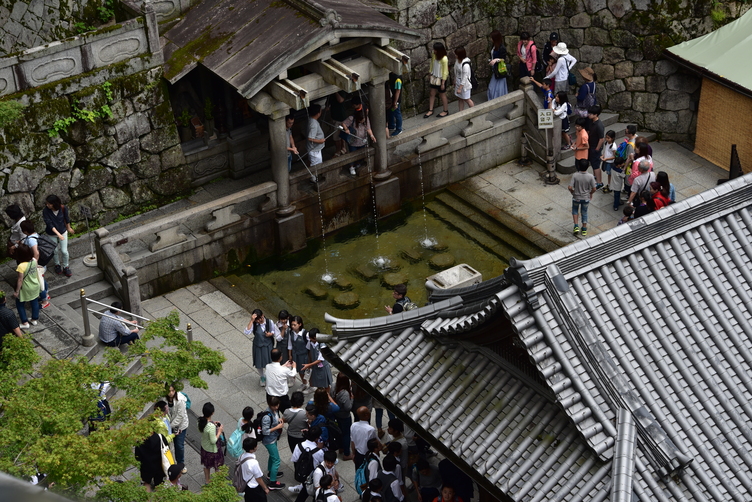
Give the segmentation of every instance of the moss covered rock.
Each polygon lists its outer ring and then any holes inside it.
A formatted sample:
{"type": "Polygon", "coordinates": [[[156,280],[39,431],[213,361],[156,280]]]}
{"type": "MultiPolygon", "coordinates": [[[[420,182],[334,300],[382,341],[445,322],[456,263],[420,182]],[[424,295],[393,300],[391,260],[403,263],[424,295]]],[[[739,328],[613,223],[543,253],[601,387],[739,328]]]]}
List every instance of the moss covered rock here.
{"type": "Polygon", "coordinates": [[[391,272],[383,275],[382,280],[382,285],[388,288],[392,288],[399,284],[406,284],[408,280],[407,274],[400,272],[391,272]]]}
{"type": "Polygon", "coordinates": [[[325,299],[328,295],[328,293],[325,289],[318,285],[310,285],[305,289],[305,293],[311,297],[317,300],[325,299]]]}
{"type": "Polygon", "coordinates": [[[81,206],[85,206],[89,208],[94,219],[97,219],[99,214],[105,210],[100,198],[99,193],[95,193],[83,198],[72,202],[70,206],[70,215],[72,220],[77,221],[83,221],[84,219],[81,212],[81,206]]]}
{"type": "Polygon", "coordinates": [[[122,167],[122,168],[114,170],[115,185],[118,187],[126,186],[136,180],[137,178],[135,174],[132,170],[127,167],[122,167]]]}
{"type": "Polygon", "coordinates": [[[161,129],[155,130],[144,136],[140,139],[141,148],[147,152],[152,153],[160,153],[176,145],[180,142],[176,127],[173,124],[173,127],[166,127],[161,129]]]}
{"type": "Polygon", "coordinates": [[[347,279],[342,277],[339,277],[335,279],[334,285],[341,290],[346,291],[351,290],[353,287],[352,283],[348,280],[347,279]]]}
{"type": "Polygon", "coordinates": [[[112,181],[113,176],[111,170],[101,165],[91,165],[84,171],[79,171],[79,175],[74,171],[72,175],[70,192],[73,198],[78,198],[89,195],[96,191],[108,186],[112,181]]]}
{"type": "Polygon", "coordinates": [[[97,162],[118,150],[118,146],[116,140],[110,136],[100,136],[86,141],[80,146],[76,147],[76,152],[79,159],[91,162],[97,162]]]}
{"type": "Polygon", "coordinates": [[[112,187],[104,187],[99,191],[100,197],[105,208],[110,208],[110,209],[123,207],[130,202],[130,198],[125,191],[112,187]]]}
{"type": "Polygon", "coordinates": [[[34,202],[37,210],[42,210],[45,206],[45,200],[47,196],[53,194],[57,195],[66,201],[69,197],[69,189],[71,177],[71,173],[67,172],[65,173],[56,173],[46,176],[42,179],[34,193],[34,202]]]}
{"type": "Polygon", "coordinates": [[[40,181],[48,174],[45,164],[41,162],[31,162],[18,165],[10,174],[8,178],[7,187],[8,192],[31,192],[38,186],[40,181]]]}
{"type": "Polygon", "coordinates": [[[155,200],[155,194],[148,187],[148,180],[137,180],[129,184],[129,187],[131,191],[131,198],[134,203],[144,203],[155,200]]]}
{"type": "Polygon", "coordinates": [[[455,264],[455,258],[452,254],[448,253],[442,253],[433,256],[429,261],[431,268],[438,270],[443,270],[452,266],[455,264]]]}
{"type": "Polygon", "coordinates": [[[341,293],[334,297],[333,301],[333,305],[337,308],[344,310],[355,308],[360,304],[359,297],[356,293],[350,291],[341,293]]]}
{"type": "Polygon", "coordinates": [[[28,107],[25,112],[26,123],[28,128],[37,131],[44,131],[51,128],[56,121],[72,115],[71,110],[70,103],[66,97],[47,99],[40,103],[28,107]]]}
{"type": "Polygon", "coordinates": [[[370,264],[366,263],[358,266],[355,269],[356,274],[361,278],[366,281],[370,281],[374,279],[378,276],[378,271],[370,264]]]}
{"type": "Polygon", "coordinates": [[[46,158],[49,156],[49,149],[51,145],[51,141],[49,135],[45,133],[27,133],[16,143],[18,147],[20,156],[24,159],[29,160],[38,160],[46,158]]]}
{"type": "Polygon", "coordinates": [[[189,189],[191,184],[190,167],[186,165],[163,172],[158,176],[148,180],[148,184],[149,188],[158,194],[163,195],[170,195],[184,191],[189,189]]]}
{"type": "Polygon", "coordinates": [[[47,160],[47,167],[52,171],[62,172],[72,170],[76,160],[76,155],[75,151],[71,145],[63,141],[60,141],[52,144],[49,148],[49,156],[47,160]]]}

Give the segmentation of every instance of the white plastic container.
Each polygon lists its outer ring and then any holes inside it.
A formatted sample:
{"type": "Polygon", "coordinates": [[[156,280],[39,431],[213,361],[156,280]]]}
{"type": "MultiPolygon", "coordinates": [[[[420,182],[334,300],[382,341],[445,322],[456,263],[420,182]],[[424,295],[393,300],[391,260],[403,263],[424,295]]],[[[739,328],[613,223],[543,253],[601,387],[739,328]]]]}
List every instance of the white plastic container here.
{"type": "Polygon", "coordinates": [[[465,287],[477,284],[482,282],[482,274],[466,264],[460,264],[426,278],[431,281],[440,289],[447,289],[465,287]]]}

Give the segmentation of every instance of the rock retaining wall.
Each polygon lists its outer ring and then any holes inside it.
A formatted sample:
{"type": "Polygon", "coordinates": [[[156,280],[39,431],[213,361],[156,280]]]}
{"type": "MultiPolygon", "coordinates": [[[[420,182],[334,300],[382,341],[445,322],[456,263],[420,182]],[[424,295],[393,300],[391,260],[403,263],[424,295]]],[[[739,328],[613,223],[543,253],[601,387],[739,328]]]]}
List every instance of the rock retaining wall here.
{"type": "Polygon", "coordinates": [[[96,7],[99,2],[87,0],[1,0],[0,5],[0,53],[10,53],[39,46],[57,40],[62,39],[75,33],[74,24],[80,21],[90,25],[96,13],[96,7]]]}
{"type": "MultiPolygon", "coordinates": [[[[710,15],[711,3],[699,0],[684,2],[669,0],[541,0],[516,2],[490,1],[468,4],[450,0],[392,0],[398,9],[397,20],[411,28],[422,30],[423,38],[414,44],[396,43],[397,47],[411,56],[413,71],[405,90],[406,108],[427,109],[427,77],[431,47],[436,40],[444,43],[449,53],[451,74],[454,61],[453,48],[463,44],[473,61],[481,87],[485,90],[489,77],[490,32],[496,28],[504,35],[511,62],[509,66],[513,74],[508,80],[510,90],[516,88],[519,62],[515,55],[520,31],[529,31],[540,50],[554,30],[578,60],[577,68],[592,66],[598,77],[597,97],[605,110],[619,113],[621,122],[637,123],[639,128],[656,131],[661,139],[682,141],[693,139],[699,98],[700,79],[661,57],[662,50],[677,43],[703,35],[715,29],[710,15]],[[495,12],[491,16],[479,5],[485,5],[495,12]]],[[[738,16],[745,8],[737,7],[728,10],[738,16]]],[[[576,72],[580,85],[583,78],[576,72]]]]}

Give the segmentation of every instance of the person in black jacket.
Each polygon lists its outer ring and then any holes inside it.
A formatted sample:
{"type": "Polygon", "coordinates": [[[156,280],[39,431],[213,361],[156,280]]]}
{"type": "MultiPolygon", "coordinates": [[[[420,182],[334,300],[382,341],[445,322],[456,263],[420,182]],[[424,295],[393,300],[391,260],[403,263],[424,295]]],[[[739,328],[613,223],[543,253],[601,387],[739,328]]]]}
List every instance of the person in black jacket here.
{"type": "Polygon", "coordinates": [[[43,210],[42,215],[46,225],[46,234],[56,237],[59,241],[54,253],[55,274],[64,274],[68,277],[72,277],[72,273],[69,267],[68,240],[68,236],[75,234],[70,224],[70,219],[68,208],[63,204],[57,195],[49,195],[46,199],[46,206],[43,210]]]}
{"type": "Polygon", "coordinates": [[[135,459],[140,462],[140,469],[141,479],[147,491],[152,491],[154,487],[162,483],[166,477],[162,465],[162,459],[161,455],[163,439],[159,433],[155,432],[142,443],[135,448],[135,459]]]}

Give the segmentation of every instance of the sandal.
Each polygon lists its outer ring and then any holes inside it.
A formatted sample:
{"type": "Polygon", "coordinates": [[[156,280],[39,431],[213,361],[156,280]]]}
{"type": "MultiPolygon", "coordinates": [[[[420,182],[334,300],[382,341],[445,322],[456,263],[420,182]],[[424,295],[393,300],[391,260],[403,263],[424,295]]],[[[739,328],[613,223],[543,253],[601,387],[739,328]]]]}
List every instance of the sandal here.
{"type": "Polygon", "coordinates": [[[443,111],[437,115],[437,118],[443,118],[449,115],[449,112],[445,110],[446,111],[443,111]]]}
{"type": "Polygon", "coordinates": [[[428,118],[433,115],[433,110],[429,110],[423,117],[424,118],[428,118]]]}

